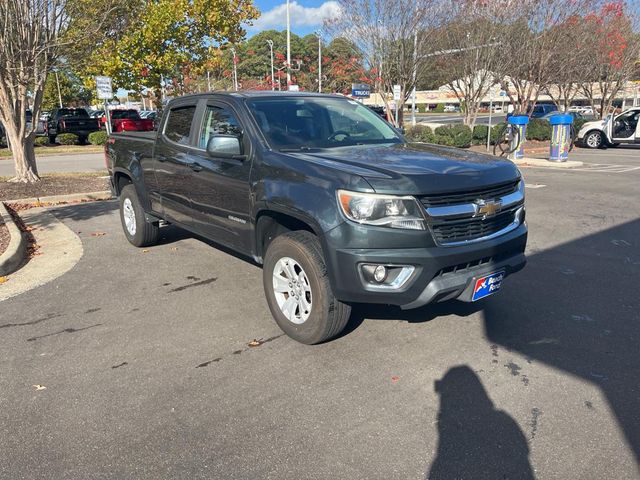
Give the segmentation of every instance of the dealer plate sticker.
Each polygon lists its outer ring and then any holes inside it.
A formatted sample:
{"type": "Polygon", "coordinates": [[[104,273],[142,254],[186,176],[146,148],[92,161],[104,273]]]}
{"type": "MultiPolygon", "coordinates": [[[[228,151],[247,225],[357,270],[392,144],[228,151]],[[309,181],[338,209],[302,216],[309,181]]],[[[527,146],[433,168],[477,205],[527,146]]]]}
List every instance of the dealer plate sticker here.
{"type": "Polygon", "coordinates": [[[480,278],[476,281],[473,292],[472,301],[476,301],[497,292],[501,288],[502,282],[505,276],[505,272],[504,270],[480,278]]]}

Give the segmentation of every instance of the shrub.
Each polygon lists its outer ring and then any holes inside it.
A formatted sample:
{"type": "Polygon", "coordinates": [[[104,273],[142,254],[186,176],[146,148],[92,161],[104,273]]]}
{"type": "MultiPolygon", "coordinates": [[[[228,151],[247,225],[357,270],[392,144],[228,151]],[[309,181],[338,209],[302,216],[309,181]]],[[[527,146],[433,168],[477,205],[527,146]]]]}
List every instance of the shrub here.
{"type": "Polygon", "coordinates": [[[549,122],[545,120],[537,119],[531,119],[527,125],[526,134],[526,138],[530,140],[546,141],[550,140],[551,136],[551,126],[549,122]]]}
{"type": "Polygon", "coordinates": [[[418,105],[418,112],[421,113],[426,113],[427,109],[427,105],[421,104],[423,105],[418,105]]]}
{"type": "Polygon", "coordinates": [[[0,148],[7,148],[8,146],[7,140],[6,137],[2,136],[0,136],[0,148]]]}
{"type": "Polygon", "coordinates": [[[88,137],[88,141],[93,145],[105,145],[107,141],[108,137],[108,136],[107,132],[103,131],[95,131],[97,132],[92,132],[88,137]]]}
{"type": "Polygon", "coordinates": [[[34,141],[34,145],[40,147],[48,145],[48,138],[46,137],[36,137],[34,141]]]}
{"type": "Polygon", "coordinates": [[[506,123],[499,123],[492,127],[491,132],[491,144],[495,144],[498,140],[502,141],[502,138],[498,139],[498,137],[502,132],[506,125],[506,123]]]}
{"type": "Polygon", "coordinates": [[[437,145],[451,146],[455,146],[455,139],[447,135],[441,135],[435,134],[434,137],[434,143],[439,144],[437,145]]]}
{"type": "Polygon", "coordinates": [[[79,143],[79,139],[78,135],[70,133],[63,133],[65,134],[61,134],[56,137],[57,142],[62,145],[78,145],[79,143]]]}
{"type": "Polygon", "coordinates": [[[467,148],[471,146],[473,135],[469,126],[460,124],[456,124],[454,125],[450,125],[438,127],[435,130],[436,138],[441,137],[448,137],[452,139],[452,145],[461,148],[467,148]]]}
{"type": "Polygon", "coordinates": [[[407,139],[414,142],[418,142],[433,143],[434,139],[433,133],[430,127],[423,125],[418,124],[408,130],[406,134],[407,139]]]}
{"type": "Polygon", "coordinates": [[[486,143],[488,132],[488,125],[475,125],[473,131],[473,136],[472,134],[474,144],[482,144],[486,143]]]}
{"type": "Polygon", "coordinates": [[[444,104],[437,104],[435,110],[434,108],[433,112],[438,113],[444,113],[444,104]]]}
{"type": "Polygon", "coordinates": [[[581,129],[583,125],[589,121],[590,120],[583,119],[579,119],[574,122],[574,126],[576,133],[581,129]]]}

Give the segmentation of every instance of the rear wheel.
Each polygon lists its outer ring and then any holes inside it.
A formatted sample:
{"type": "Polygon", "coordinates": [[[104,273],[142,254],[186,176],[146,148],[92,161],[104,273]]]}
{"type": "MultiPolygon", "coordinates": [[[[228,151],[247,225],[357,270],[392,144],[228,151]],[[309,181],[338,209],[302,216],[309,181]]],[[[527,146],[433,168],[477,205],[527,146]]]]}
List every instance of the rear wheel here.
{"type": "Polygon", "coordinates": [[[266,253],[263,268],[263,281],[267,303],[276,322],[287,335],[301,343],[314,344],[322,342],[336,336],[346,327],[352,307],[339,301],[334,295],[328,278],[326,266],[318,239],[312,233],[304,231],[295,231],[279,236],[270,244],[266,253]]]}
{"type": "Polygon", "coordinates": [[[56,136],[57,135],[48,135],[49,144],[53,145],[54,143],[55,145],[56,136]]]}
{"type": "Polygon", "coordinates": [[[157,242],[159,234],[159,227],[157,223],[153,223],[146,221],[144,211],[138,198],[135,188],[131,183],[122,188],[120,196],[120,215],[124,233],[128,241],[135,246],[140,247],[150,246],[157,242]]]}

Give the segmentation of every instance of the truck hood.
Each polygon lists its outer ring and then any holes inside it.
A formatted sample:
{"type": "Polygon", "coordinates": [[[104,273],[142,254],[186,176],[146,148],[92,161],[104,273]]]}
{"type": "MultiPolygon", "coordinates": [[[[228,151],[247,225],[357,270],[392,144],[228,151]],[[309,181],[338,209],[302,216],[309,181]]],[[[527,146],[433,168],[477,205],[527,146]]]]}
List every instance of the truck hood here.
{"type": "Polygon", "coordinates": [[[514,180],[520,177],[518,169],[511,161],[480,153],[449,147],[426,144],[416,144],[379,145],[368,145],[330,149],[314,152],[295,152],[286,154],[308,161],[364,177],[377,193],[410,194],[415,195],[477,189],[514,180]]]}

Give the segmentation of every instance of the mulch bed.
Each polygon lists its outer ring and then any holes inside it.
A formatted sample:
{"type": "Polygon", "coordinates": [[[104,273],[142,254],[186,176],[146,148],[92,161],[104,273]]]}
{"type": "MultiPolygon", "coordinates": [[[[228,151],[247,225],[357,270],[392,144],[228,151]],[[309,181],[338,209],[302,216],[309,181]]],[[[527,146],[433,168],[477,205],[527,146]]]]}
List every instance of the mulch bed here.
{"type": "Polygon", "coordinates": [[[12,200],[24,198],[39,198],[49,196],[82,193],[86,193],[109,190],[109,183],[108,178],[100,178],[103,174],[99,175],[84,174],[86,175],[74,174],[67,175],[61,174],[43,175],[41,181],[32,184],[18,183],[10,183],[6,181],[8,179],[0,179],[0,200],[12,200]]]}
{"type": "Polygon", "coordinates": [[[0,222],[0,254],[1,256],[5,251],[9,244],[10,236],[7,228],[2,221],[1,219],[0,222]]]}

